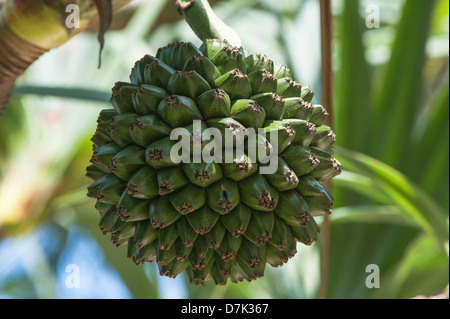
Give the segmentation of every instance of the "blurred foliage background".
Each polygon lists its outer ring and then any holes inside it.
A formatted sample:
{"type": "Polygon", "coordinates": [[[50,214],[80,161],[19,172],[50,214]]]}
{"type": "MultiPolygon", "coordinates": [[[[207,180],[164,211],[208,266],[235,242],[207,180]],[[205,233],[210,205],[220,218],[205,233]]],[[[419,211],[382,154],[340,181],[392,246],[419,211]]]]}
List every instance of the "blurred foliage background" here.
{"type": "MultiPolygon", "coordinates": [[[[447,0],[332,0],[334,21],[333,57],[334,67],[334,127],[337,137],[336,157],[342,162],[345,172],[333,182],[333,191],[337,200],[330,221],[327,298],[406,298],[448,291],[449,262],[448,256],[449,172],[449,101],[448,72],[449,50],[449,4],[447,0]],[[381,278],[380,289],[368,289],[365,284],[368,264],[379,265],[381,278]],[[380,28],[368,28],[366,22],[375,8],[379,10],[380,28]]],[[[110,89],[116,81],[126,81],[134,61],[175,40],[200,42],[177,13],[172,0],[136,1],[117,12],[113,20],[113,30],[107,33],[101,70],[97,69],[98,46],[95,27],[44,55],[20,77],[9,106],[0,121],[0,298],[315,298],[319,297],[321,241],[310,247],[298,246],[298,254],[285,266],[275,269],[268,267],[264,277],[253,282],[216,287],[211,283],[204,287],[191,286],[181,274],[175,279],[160,277],[154,264],[137,266],[125,257],[125,247],[116,248],[98,230],[94,201],[85,196],[89,180],[84,176],[91,152],[90,138],[95,130],[97,113],[104,108],[109,108],[110,89]],[[80,271],[80,287],[71,289],[65,285],[70,264],[78,264],[80,271]]],[[[300,83],[309,84],[316,90],[315,103],[320,103],[320,25],[318,0],[224,0],[212,2],[215,13],[235,29],[250,52],[262,52],[277,62],[290,66],[300,83]]]]}

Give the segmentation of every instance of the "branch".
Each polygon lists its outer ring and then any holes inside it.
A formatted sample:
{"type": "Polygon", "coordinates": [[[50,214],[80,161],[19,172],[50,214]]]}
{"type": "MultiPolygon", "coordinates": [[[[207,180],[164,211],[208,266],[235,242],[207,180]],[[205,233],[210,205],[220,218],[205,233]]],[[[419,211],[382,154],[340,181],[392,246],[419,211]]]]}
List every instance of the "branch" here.
{"type": "Polygon", "coordinates": [[[47,50],[34,45],[17,36],[13,32],[8,26],[3,24],[0,15],[0,56],[2,57],[0,60],[0,115],[6,107],[17,77],[23,73],[31,64],[47,51],[47,50]]]}
{"type": "MultiPolygon", "coordinates": [[[[16,80],[29,66],[43,54],[49,50],[57,47],[64,43],[77,34],[87,29],[92,20],[97,18],[96,5],[100,8],[99,3],[112,5],[113,9],[117,9],[132,0],[79,0],[80,14],[80,28],[68,29],[65,23],[67,16],[71,13],[65,13],[66,6],[74,1],[64,0],[49,1],[45,0],[23,0],[19,1],[8,1],[2,6],[0,16],[0,115],[6,107],[16,80]]],[[[108,21],[111,11],[106,10],[99,14],[100,20],[108,21]]],[[[99,39],[107,24],[103,23],[99,39]]]]}
{"type": "Polygon", "coordinates": [[[216,16],[207,0],[177,0],[176,5],[178,12],[183,15],[189,25],[196,35],[203,41],[209,38],[215,38],[228,41],[232,45],[240,47],[242,43],[239,36],[236,31],[224,23],[221,19],[216,16]]]}
{"type": "MultiPolygon", "coordinates": [[[[322,103],[329,114],[324,124],[331,127],[333,122],[333,117],[332,66],[332,17],[330,0],[320,0],[321,37],[322,65],[321,77],[322,95],[322,103]]],[[[329,250],[330,240],[330,229],[328,216],[324,216],[322,225],[321,252],[321,282],[319,296],[322,299],[326,298],[327,291],[328,277],[329,250]]],[[[324,186],[331,190],[331,182],[329,181],[324,184],[324,186]]]]}

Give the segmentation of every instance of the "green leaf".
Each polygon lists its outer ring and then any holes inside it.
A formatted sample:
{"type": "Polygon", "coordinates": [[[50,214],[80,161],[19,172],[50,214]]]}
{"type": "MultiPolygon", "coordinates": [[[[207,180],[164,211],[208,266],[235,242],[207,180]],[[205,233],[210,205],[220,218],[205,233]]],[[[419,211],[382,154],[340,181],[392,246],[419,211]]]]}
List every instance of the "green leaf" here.
{"type": "Polygon", "coordinates": [[[366,142],[366,135],[370,133],[367,125],[368,113],[367,111],[370,107],[370,99],[371,73],[368,64],[365,59],[365,49],[363,45],[363,34],[365,25],[359,14],[359,1],[344,1],[345,7],[340,19],[338,40],[341,48],[340,57],[341,65],[335,80],[336,102],[334,118],[334,129],[337,134],[338,142],[342,146],[361,151],[366,142]]]}
{"type": "Polygon", "coordinates": [[[412,227],[418,227],[418,225],[402,216],[401,208],[394,205],[363,205],[361,206],[347,206],[338,208],[334,210],[331,216],[331,221],[333,224],[340,223],[356,223],[393,224],[404,225],[412,227]]]}
{"type": "Polygon", "coordinates": [[[410,176],[424,188],[428,193],[431,196],[448,210],[449,204],[448,200],[449,196],[448,188],[449,182],[449,115],[449,85],[448,80],[445,80],[438,93],[422,116],[417,119],[416,129],[411,148],[411,154],[414,154],[409,162],[408,171],[410,176]]]}
{"type": "MultiPolygon", "coordinates": [[[[418,154],[410,163],[414,163],[414,167],[427,162],[427,161],[436,149],[436,143],[444,138],[449,134],[445,134],[445,130],[449,128],[449,84],[447,79],[443,84],[435,98],[431,102],[430,106],[423,115],[417,119],[418,125],[417,123],[418,128],[415,130],[420,132],[416,133],[413,153],[418,154]]],[[[425,170],[419,172],[415,172],[419,175],[423,175],[425,170]]],[[[413,168],[411,168],[412,173],[413,168]]]]}
{"type": "Polygon", "coordinates": [[[45,96],[50,96],[66,98],[85,100],[93,101],[106,102],[110,99],[111,93],[103,91],[92,89],[83,88],[65,87],[54,87],[37,86],[21,85],[14,88],[13,95],[18,96],[32,94],[32,95],[45,96]]]}
{"type": "MultiPolygon", "coordinates": [[[[370,199],[376,202],[386,204],[392,204],[393,202],[391,198],[382,190],[381,191],[379,187],[374,180],[367,176],[360,174],[344,170],[341,174],[333,179],[333,186],[341,187],[346,189],[346,190],[350,189],[359,194],[364,195],[366,199],[370,199]]],[[[346,192],[341,192],[344,194],[346,192]]]]}
{"type": "Polygon", "coordinates": [[[403,255],[396,267],[382,276],[380,286],[384,286],[383,295],[374,290],[373,298],[411,298],[419,295],[426,296],[432,295],[444,291],[449,279],[449,266],[447,257],[436,243],[431,237],[422,235],[416,238],[409,246],[403,255]]]}
{"type": "Polygon", "coordinates": [[[445,246],[448,241],[449,236],[448,225],[448,218],[442,209],[419,188],[415,185],[405,176],[388,165],[366,155],[345,149],[341,147],[337,147],[337,157],[341,162],[345,168],[351,170],[368,177],[383,191],[392,199],[392,202],[402,208],[403,216],[417,224],[426,232],[436,237],[441,244],[445,246]]]}
{"type": "Polygon", "coordinates": [[[370,142],[365,144],[369,155],[377,157],[393,167],[402,168],[405,162],[404,158],[409,154],[409,143],[405,142],[411,134],[421,101],[421,96],[423,83],[422,74],[425,58],[425,46],[430,26],[430,22],[435,0],[421,1],[407,0],[403,8],[403,16],[397,28],[396,40],[392,49],[392,55],[386,70],[380,89],[375,92],[376,101],[371,113],[369,130],[378,134],[371,134],[370,142]]]}
{"type": "MultiPolygon", "coordinates": [[[[333,223],[331,220],[330,227],[331,233],[328,277],[329,279],[327,294],[327,298],[353,298],[358,299],[370,297],[373,292],[365,286],[365,281],[368,275],[365,271],[367,265],[372,264],[378,265],[380,269],[381,279],[391,269],[399,264],[402,255],[406,248],[417,235],[419,231],[409,227],[395,224],[377,223],[346,223],[342,222],[333,223]]],[[[381,285],[380,292],[383,296],[386,293],[385,286],[381,285]]]]}

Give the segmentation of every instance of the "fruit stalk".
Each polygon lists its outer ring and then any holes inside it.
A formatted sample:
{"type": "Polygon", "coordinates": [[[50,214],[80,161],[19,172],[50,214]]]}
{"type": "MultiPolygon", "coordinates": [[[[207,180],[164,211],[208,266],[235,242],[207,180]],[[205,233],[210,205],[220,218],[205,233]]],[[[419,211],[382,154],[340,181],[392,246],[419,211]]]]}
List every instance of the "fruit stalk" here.
{"type": "Polygon", "coordinates": [[[199,38],[203,41],[207,39],[215,38],[228,41],[231,44],[238,47],[242,46],[240,38],[236,31],[222,21],[213,11],[207,0],[177,0],[176,5],[178,12],[184,17],[191,28],[199,38]]]}

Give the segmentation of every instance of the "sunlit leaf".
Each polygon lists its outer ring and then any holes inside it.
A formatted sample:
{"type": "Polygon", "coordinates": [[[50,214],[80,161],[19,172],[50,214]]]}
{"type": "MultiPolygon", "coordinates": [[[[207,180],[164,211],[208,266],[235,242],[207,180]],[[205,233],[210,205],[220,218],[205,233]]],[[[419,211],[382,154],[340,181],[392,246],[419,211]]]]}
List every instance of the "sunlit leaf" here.
{"type": "Polygon", "coordinates": [[[432,234],[442,243],[448,242],[448,219],[442,209],[429,198],[422,190],[412,183],[402,174],[391,167],[375,159],[365,155],[339,147],[337,150],[337,157],[346,168],[359,173],[372,179],[379,187],[379,189],[384,191],[389,194],[394,202],[401,207],[405,217],[415,222],[426,232],[432,234]]]}
{"type": "Polygon", "coordinates": [[[332,220],[333,223],[372,223],[376,224],[380,223],[404,225],[412,227],[418,227],[418,225],[403,217],[400,208],[394,205],[368,205],[364,206],[347,206],[338,208],[333,211],[332,220]]]}

